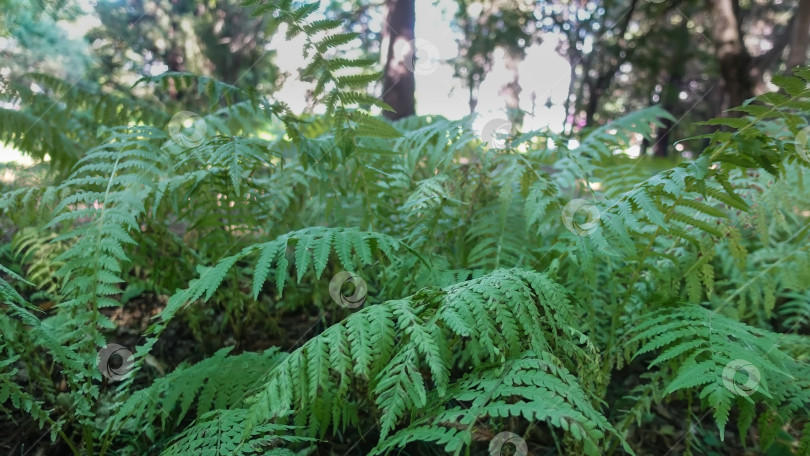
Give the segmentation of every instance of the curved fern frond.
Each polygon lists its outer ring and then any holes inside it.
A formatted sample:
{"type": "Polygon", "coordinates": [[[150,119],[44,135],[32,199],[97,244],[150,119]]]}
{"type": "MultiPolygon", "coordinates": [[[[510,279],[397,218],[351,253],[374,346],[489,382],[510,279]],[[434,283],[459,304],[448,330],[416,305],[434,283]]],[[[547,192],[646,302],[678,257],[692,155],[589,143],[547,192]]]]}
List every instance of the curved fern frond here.
{"type": "Polygon", "coordinates": [[[659,365],[671,372],[665,393],[670,394],[680,390],[699,389],[701,397],[713,408],[715,420],[720,430],[721,439],[733,403],[752,402],[750,396],[755,395],[762,400],[774,399],[778,392],[772,389],[771,383],[786,381],[796,369],[795,361],[779,349],[780,335],[750,326],[699,306],[687,306],[658,311],[639,320],[630,332],[633,336],[628,343],[628,347],[642,341],[641,347],[632,356],[637,357],[653,350],[660,352],[658,356],[648,363],[650,367],[659,365]]]}
{"type": "Polygon", "coordinates": [[[434,442],[442,446],[447,454],[458,454],[473,443],[474,431],[481,419],[519,417],[529,422],[541,421],[567,432],[583,445],[583,453],[590,455],[602,454],[602,441],[608,433],[620,439],[627,453],[633,454],[632,450],[603,415],[586,399],[588,395],[582,388],[577,378],[559,365],[559,361],[552,353],[542,352],[526,352],[518,358],[509,361],[502,367],[488,369],[470,374],[450,388],[445,398],[432,393],[426,403],[442,405],[428,410],[423,417],[379,443],[372,454],[384,454],[416,441],[434,442]]]}
{"type": "MultiPolygon", "coordinates": [[[[366,307],[303,345],[268,374],[266,382],[252,399],[246,433],[259,424],[283,419],[294,411],[295,425],[307,425],[310,432],[324,435],[328,426],[354,422],[361,403],[348,386],[358,379],[369,383],[369,391],[378,409],[382,442],[402,421],[431,409],[436,402],[428,402],[428,385],[435,400],[450,401],[452,391],[472,401],[476,382],[473,377],[456,378],[454,372],[472,369],[479,373],[514,358],[519,370],[505,370],[506,382],[518,389],[526,372],[544,373],[534,384],[557,384],[574,381],[564,366],[577,369],[595,361],[590,353],[578,344],[587,338],[573,328],[573,316],[563,289],[541,274],[520,270],[501,270],[478,279],[441,289],[426,289],[409,298],[366,307]],[[565,353],[564,358],[540,357],[558,367],[550,368],[532,361],[532,356],[521,357],[526,343],[543,352],[565,353]],[[464,345],[471,356],[456,358],[452,352],[464,345]]],[[[596,428],[608,429],[609,425],[589,406],[590,398],[585,394],[568,391],[570,403],[580,411],[569,416],[562,412],[544,414],[539,411],[540,403],[549,408],[554,406],[538,400],[534,405],[518,402],[512,406],[492,404],[492,412],[500,407],[504,416],[540,417],[585,439],[602,438],[596,428]],[[580,420],[587,437],[567,426],[569,420],[580,420]]],[[[493,375],[484,373],[480,381],[496,381],[493,375]]],[[[550,387],[548,399],[554,398],[556,387],[550,387]]],[[[513,395],[506,388],[503,397],[513,395]]]]}
{"type": "Polygon", "coordinates": [[[295,427],[275,424],[267,424],[254,428],[251,435],[252,439],[250,445],[241,444],[242,436],[241,431],[245,416],[245,411],[241,409],[234,410],[214,410],[201,416],[199,421],[186,429],[181,433],[161,452],[161,456],[185,456],[191,454],[200,454],[216,456],[229,456],[262,454],[276,456],[293,456],[297,454],[278,445],[314,442],[314,438],[298,437],[293,434],[295,427]]]}
{"type": "MultiPolygon", "coordinates": [[[[108,425],[108,435],[123,433],[139,436],[145,430],[141,427],[132,427],[132,423],[151,423],[165,434],[171,435],[181,423],[195,404],[193,417],[202,417],[212,411],[223,411],[243,405],[243,400],[260,379],[286,356],[275,349],[270,349],[262,353],[244,353],[234,356],[228,356],[232,348],[220,349],[212,356],[192,366],[181,366],[166,376],[159,378],[146,388],[135,392],[125,400],[108,425]],[[234,373],[238,373],[238,379],[234,378],[234,373]]],[[[149,441],[161,440],[161,434],[155,432],[155,428],[150,426],[145,435],[149,441]]]]}
{"type": "Polygon", "coordinates": [[[64,283],[61,293],[71,299],[62,305],[79,307],[90,305],[91,310],[119,304],[109,296],[121,293],[118,284],[124,281],[120,276],[122,263],[128,260],[123,246],[136,244],[129,231],[140,231],[137,216],[146,210],[144,202],[160,172],[161,155],[155,143],[165,138],[161,131],[148,127],[123,127],[110,130],[111,136],[108,142],[89,151],[77,164],[77,169],[61,186],[79,189],[59,203],[49,226],[65,225],[71,229],[53,240],[75,240],[70,247],[55,259],[65,263],[56,274],[64,283]]]}

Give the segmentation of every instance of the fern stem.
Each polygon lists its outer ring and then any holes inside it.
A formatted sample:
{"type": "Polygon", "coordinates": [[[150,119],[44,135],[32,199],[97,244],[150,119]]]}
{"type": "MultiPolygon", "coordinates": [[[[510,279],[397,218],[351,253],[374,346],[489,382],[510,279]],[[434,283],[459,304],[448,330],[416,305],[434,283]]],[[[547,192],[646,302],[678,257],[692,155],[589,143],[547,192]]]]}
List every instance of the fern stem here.
{"type": "MultiPolygon", "coordinates": [[[[633,285],[640,275],[643,267],[647,258],[652,251],[656,238],[663,229],[661,225],[658,225],[650,240],[637,263],[636,267],[631,278],[627,283],[627,289],[621,302],[612,312],[610,328],[607,341],[607,347],[610,352],[615,352],[616,346],[616,334],[618,330],[619,320],[624,313],[625,306],[633,293],[633,285]]],[[[668,221],[683,197],[679,196],[677,200],[671,205],[664,218],[665,223],[668,221]]],[[[606,362],[603,366],[603,372],[606,377],[613,368],[613,362],[606,362]]]]}

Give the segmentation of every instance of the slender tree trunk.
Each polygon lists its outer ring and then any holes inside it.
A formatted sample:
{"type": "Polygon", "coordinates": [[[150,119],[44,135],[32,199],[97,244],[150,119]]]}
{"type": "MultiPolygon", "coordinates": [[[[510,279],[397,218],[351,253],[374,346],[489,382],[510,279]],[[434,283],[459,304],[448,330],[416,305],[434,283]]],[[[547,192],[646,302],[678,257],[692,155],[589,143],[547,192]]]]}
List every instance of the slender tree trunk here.
{"type": "MultiPolygon", "coordinates": [[[[683,81],[686,74],[686,63],[689,57],[687,52],[691,43],[686,21],[683,21],[678,29],[674,30],[671,38],[674,48],[669,57],[669,65],[667,65],[667,81],[663,89],[661,97],[662,108],[671,114],[676,115],[680,105],[680,94],[683,87],[683,81]]],[[[656,136],[657,140],[654,146],[654,155],[658,157],[666,157],[670,155],[670,138],[672,130],[677,123],[669,119],[663,119],[662,125],[657,128],[656,136]]]]}
{"type": "MultiPolygon", "coordinates": [[[[598,71],[598,75],[595,81],[588,82],[589,92],[589,98],[586,107],[586,125],[592,125],[602,97],[610,87],[614,78],[622,63],[626,61],[632,52],[632,49],[627,47],[627,43],[622,39],[615,47],[611,47],[612,51],[612,56],[609,51],[603,61],[601,59],[595,62],[598,71]]],[[[626,34],[637,6],[638,0],[632,0],[627,11],[623,16],[622,21],[614,31],[618,37],[622,37],[626,34]]],[[[606,25],[603,18],[601,24],[604,29],[606,25]]],[[[587,79],[587,73],[583,74],[587,79]]]]}
{"type": "Polygon", "coordinates": [[[589,96],[586,108],[586,125],[590,126],[593,125],[596,113],[600,104],[601,98],[609,87],[615,73],[609,72],[608,73],[600,74],[592,84],[589,84],[589,96]]]}
{"type": "MultiPolygon", "coordinates": [[[[574,78],[577,82],[578,88],[574,100],[574,104],[571,115],[572,119],[570,130],[569,132],[573,132],[575,127],[579,127],[577,121],[579,114],[584,108],[581,103],[585,98],[585,90],[589,80],[587,76],[590,71],[592,63],[592,57],[590,54],[581,59],[582,78],[574,78]]],[[[573,74],[575,75],[575,69],[573,69],[576,65],[576,60],[578,57],[568,59],[572,62],[573,74]]]]}
{"type": "Polygon", "coordinates": [[[476,83],[473,72],[470,72],[470,76],[468,78],[468,98],[469,112],[470,114],[474,113],[476,107],[478,102],[476,95],[476,83]]]}
{"type": "Polygon", "coordinates": [[[506,83],[499,91],[498,95],[504,97],[508,115],[508,120],[516,126],[522,123],[523,115],[519,107],[519,95],[522,89],[519,83],[518,64],[519,62],[517,58],[511,54],[509,50],[505,50],[504,55],[504,61],[506,69],[510,71],[512,75],[511,80],[506,83]]]}
{"type": "Polygon", "coordinates": [[[810,39],[810,0],[800,0],[790,42],[790,48],[787,60],[787,66],[789,70],[797,66],[806,64],[807,60],[808,42],[810,39]]]}
{"type": "MultiPolygon", "coordinates": [[[[677,107],[682,80],[680,75],[676,73],[672,73],[669,77],[666,86],[663,91],[662,98],[663,103],[662,108],[671,113],[677,107]]],[[[675,124],[671,119],[662,119],[662,125],[657,128],[656,133],[656,141],[653,148],[654,156],[663,158],[669,156],[670,140],[670,133],[675,124]]]]}
{"type": "Polygon", "coordinates": [[[386,0],[387,14],[383,32],[383,43],[387,43],[387,56],[383,79],[383,93],[382,100],[390,105],[396,111],[383,113],[387,118],[394,120],[410,116],[415,114],[415,80],[413,70],[412,72],[415,52],[414,45],[415,7],[414,0],[386,0]]]}
{"type": "MultiPolygon", "coordinates": [[[[568,91],[564,104],[565,118],[564,117],[562,132],[569,133],[572,131],[573,121],[575,117],[572,111],[574,98],[573,96],[575,89],[575,82],[577,78],[576,69],[576,65],[572,64],[570,66],[570,75],[568,91]]],[[[567,59],[571,64],[571,58],[567,59]]]]}

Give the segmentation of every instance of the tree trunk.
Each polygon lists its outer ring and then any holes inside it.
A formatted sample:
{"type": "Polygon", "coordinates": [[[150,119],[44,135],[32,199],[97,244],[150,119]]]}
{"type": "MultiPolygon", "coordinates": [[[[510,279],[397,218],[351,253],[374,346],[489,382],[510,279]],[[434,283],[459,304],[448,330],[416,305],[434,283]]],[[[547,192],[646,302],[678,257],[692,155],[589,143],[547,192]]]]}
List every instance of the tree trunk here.
{"type": "Polygon", "coordinates": [[[810,41],[810,0],[800,0],[799,6],[796,15],[791,38],[789,54],[787,60],[787,66],[789,70],[797,66],[806,64],[807,60],[808,41],[810,41]]]}
{"type": "Polygon", "coordinates": [[[507,110],[508,120],[516,126],[521,124],[524,116],[519,107],[519,95],[522,89],[519,83],[518,60],[508,49],[504,49],[504,61],[506,69],[511,72],[512,78],[499,90],[498,95],[504,98],[507,110]]]}
{"type": "MultiPolygon", "coordinates": [[[[662,94],[662,108],[671,114],[676,109],[679,98],[679,94],[682,83],[681,75],[673,72],[669,77],[662,94]]],[[[656,132],[656,141],[653,146],[653,152],[654,156],[664,158],[669,156],[670,140],[670,133],[676,123],[669,119],[663,119],[661,126],[657,127],[656,132]]]]}
{"type": "Polygon", "coordinates": [[[751,79],[749,71],[752,59],[744,45],[736,12],[738,8],[735,0],[711,0],[712,37],[715,47],[715,54],[724,84],[725,99],[723,104],[725,109],[741,105],[745,100],[753,96],[755,83],[751,79]]]}
{"type": "Polygon", "coordinates": [[[601,75],[589,85],[589,95],[585,113],[585,122],[587,126],[592,126],[594,122],[596,113],[601,97],[604,93],[604,86],[607,85],[607,78],[601,75]]]}
{"type": "MultiPolygon", "coordinates": [[[[767,91],[764,79],[765,72],[777,62],[790,40],[791,34],[796,41],[796,54],[806,53],[806,47],[808,30],[807,21],[802,26],[802,20],[809,21],[808,0],[801,0],[799,12],[791,18],[784,30],[771,36],[772,48],[766,52],[755,57],[750,54],[745,46],[739,16],[739,0],[708,0],[711,9],[712,29],[712,36],[715,46],[715,54],[724,84],[724,109],[732,108],[740,105],[746,100],[767,91]],[[805,46],[802,52],[802,42],[805,46]]],[[[739,116],[741,112],[729,113],[739,116]]]]}
{"type": "Polygon", "coordinates": [[[470,71],[468,79],[468,97],[469,113],[472,114],[474,113],[478,102],[476,95],[476,90],[477,86],[473,71],[472,73],[470,71]]]}
{"type": "Polygon", "coordinates": [[[387,44],[387,57],[384,71],[382,100],[391,106],[396,112],[385,111],[384,115],[391,120],[395,120],[410,116],[415,114],[415,79],[412,71],[415,51],[414,46],[415,4],[414,0],[386,0],[387,13],[386,22],[383,32],[383,44],[387,44]]]}
{"type": "MultiPolygon", "coordinates": [[[[680,27],[675,30],[668,36],[673,44],[673,50],[669,57],[669,65],[667,65],[667,81],[662,90],[661,99],[662,108],[671,114],[678,116],[680,101],[680,93],[683,87],[683,83],[686,73],[686,63],[689,58],[690,37],[686,21],[683,21],[680,27]]],[[[653,147],[654,156],[667,158],[670,154],[670,134],[677,123],[669,119],[662,119],[662,125],[657,128],[656,135],[656,141],[653,147]]]]}

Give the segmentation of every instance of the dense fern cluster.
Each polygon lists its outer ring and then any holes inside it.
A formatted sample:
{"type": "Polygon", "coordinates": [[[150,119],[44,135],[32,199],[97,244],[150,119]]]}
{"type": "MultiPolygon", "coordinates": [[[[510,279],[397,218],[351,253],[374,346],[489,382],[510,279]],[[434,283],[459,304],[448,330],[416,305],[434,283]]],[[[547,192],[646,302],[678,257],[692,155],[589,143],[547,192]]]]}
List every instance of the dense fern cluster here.
{"type": "Polygon", "coordinates": [[[314,97],[326,105],[326,114],[297,116],[264,94],[189,74],[169,73],[140,81],[159,90],[167,84],[208,97],[212,111],[199,114],[203,134],[192,142],[177,140],[169,114],[146,101],[94,92],[41,75],[31,75],[45,93],[10,84],[4,96],[22,108],[0,110],[0,138],[35,157],[51,156],[49,178],[2,189],[0,212],[17,229],[0,254],[0,406],[7,417],[20,420],[23,412],[76,454],[305,454],[317,452],[483,454],[499,432],[515,432],[535,454],[555,451],[576,454],[653,454],[642,434],[657,418],[651,408],[668,403],[685,452],[720,451],[717,441],[810,455],[810,338],[810,241],[806,146],[796,140],[808,126],[810,69],[773,80],[782,89],[737,108],[744,115],[707,122],[723,128],[701,139],[710,145],[696,158],[652,175],[643,162],[617,153],[636,140],[648,139],[669,115],[657,107],[635,112],[575,139],[538,131],[509,138],[501,149],[481,141],[469,120],[415,117],[390,124],[372,115],[372,109],[387,107],[365,91],[380,75],[367,72],[374,62],[344,58],[336,50],[355,39],[332,20],[310,20],[318,3],[249,1],[252,9],[307,37],[305,78],[315,83],[314,97]],[[140,295],[166,301],[132,350],[131,371],[113,380],[98,371],[99,349],[117,341],[112,312],[140,295]],[[157,357],[171,325],[188,327],[209,356],[165,371],[157,357]],[[257,332],[274,333],[292,315],[315,315],[315,323],[289,348],[250,345],[257,332]],[[330,297],[331,279],[344,270],[361,280],[368,294],[361,308],[347,308],[330,297]],[[716,427],[706,426],[697,415],[712,414],[716,427]]]}

